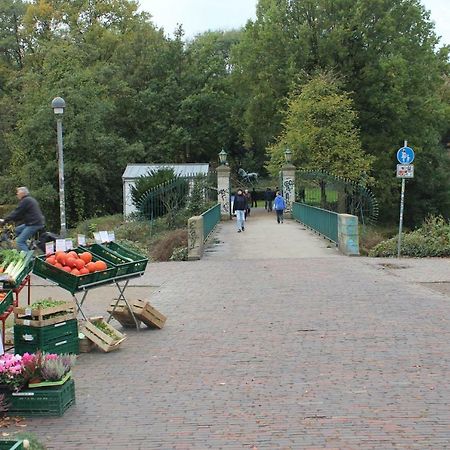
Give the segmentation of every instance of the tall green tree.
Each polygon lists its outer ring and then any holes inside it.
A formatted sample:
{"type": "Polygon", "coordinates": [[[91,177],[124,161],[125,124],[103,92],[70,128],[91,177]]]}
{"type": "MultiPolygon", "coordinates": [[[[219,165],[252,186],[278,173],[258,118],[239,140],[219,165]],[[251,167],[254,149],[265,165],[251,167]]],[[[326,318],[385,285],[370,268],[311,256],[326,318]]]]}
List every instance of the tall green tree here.
{"type": "Polygon", "coordinates": [[[359,132],[357,125],[357,115],[353,107],[353,103],[348,94],[340,90],[336,80],[330,73],[320,73],[312,78],[308,83],[304,85],[300,93],[294,91],[289,100],[283,132],[276,143],[269,148],[270,166],[273,172],[277,172],[284,160],[284,152],[287,148],[291,149],[293,156],[293,162],[297,167],[309,170],[326,171],[339,176],[359,181],[362,175],[370,171],[373,158],[362,150],[359,132]]]}

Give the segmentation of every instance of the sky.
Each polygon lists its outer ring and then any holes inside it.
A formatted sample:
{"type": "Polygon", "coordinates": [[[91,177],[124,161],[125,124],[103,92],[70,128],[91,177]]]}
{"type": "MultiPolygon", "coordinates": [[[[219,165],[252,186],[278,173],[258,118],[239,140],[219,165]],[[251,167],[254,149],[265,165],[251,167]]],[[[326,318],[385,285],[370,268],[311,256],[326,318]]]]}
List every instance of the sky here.
{"type": "MultiPolygon", "coordinates": [[[[164,28],[166,34],[172,34],[178,23],[182,25],[188,39],[198,34],[210,30],[226,30],[243,26],[249,18],[254,20],[257,0],[139,0],[141,9],[150,13],[156,26],[164,28]]],[[[450,9],[446,4],[449,0],[421,0],[427,10],[431,10],[431,19],[436,23],[436,33],[442,37],[441,43],[450,45],[450,9]]]]}

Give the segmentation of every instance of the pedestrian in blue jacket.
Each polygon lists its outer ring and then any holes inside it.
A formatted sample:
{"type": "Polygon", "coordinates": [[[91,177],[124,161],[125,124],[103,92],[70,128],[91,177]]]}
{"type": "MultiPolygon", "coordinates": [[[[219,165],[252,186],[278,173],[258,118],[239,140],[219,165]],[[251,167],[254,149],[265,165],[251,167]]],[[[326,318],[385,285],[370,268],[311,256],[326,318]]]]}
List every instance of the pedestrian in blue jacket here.
{"type": "Polygon", "coordinates": [[[278,224],[283,223],[284,219],[283,215],[284,211],[286,208],[286,204],[284,199],[279,191],[278,192],[277,190],[276,195],[274,202],[274,208],[276,212],[277,222],[278,224]]]}

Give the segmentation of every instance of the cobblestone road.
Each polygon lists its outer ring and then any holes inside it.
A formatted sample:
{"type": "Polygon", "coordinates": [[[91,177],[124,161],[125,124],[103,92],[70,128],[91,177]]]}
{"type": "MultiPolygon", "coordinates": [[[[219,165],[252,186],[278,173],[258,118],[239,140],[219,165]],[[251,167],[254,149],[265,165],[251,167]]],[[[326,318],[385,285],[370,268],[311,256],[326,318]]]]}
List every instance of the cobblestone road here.
{"type": "MultiPolygon", "coordinates": [[[[109,354],[93,353],[81,355],[75,370],[77,404],[61,418],[44,418],[28,420],[27,430],[35,433],[52,449],[319,449],[450,449],[450,389],[448,381],[450,354],[450,300],[447,295],[420,282],[450,282],[448,260],[380,260],[342,257],[322,243],[323,252],[310,257],[299,249],[297,255],[271,257],[270,249],[275,239],[285,245],[291,233],[303,233],[311,239],[318,239],[293,223],[269,225],[270,217],[250,219],[245,233],[234,233],[233,223],[222,224],[218,237],[219,243],[199,262],[151,264],[133,295],[147,298],[169,318],[163,330],[127,331],[128,339],[120,350],[109,354]],[[269,226],[267,238],[254,243],[246,258],[244,251],[237,259],[230,249],[244,248],[237,239],[252,240],[258,226],[269,226]]],[[[103,312],[114,293],[107,289],[97,289],[86,303],[90,313],[103,312]]]]}

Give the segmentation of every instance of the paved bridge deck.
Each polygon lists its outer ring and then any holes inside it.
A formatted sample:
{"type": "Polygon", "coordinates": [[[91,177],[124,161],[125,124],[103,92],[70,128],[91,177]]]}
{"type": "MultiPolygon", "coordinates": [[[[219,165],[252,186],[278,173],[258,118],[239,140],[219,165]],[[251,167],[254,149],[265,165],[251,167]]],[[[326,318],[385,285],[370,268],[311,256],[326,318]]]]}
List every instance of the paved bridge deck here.
{"type": "MultiPolygon", "coordinates": [[[[135,298],[150,299],[155,306],[169,317],[164,330],[127,331],[128,339],[120,350],[111,354],[92,353],[82,355],[75,370],[77,404],[61,418],[28,419],[26,431],[33,431],[52,449],[319,449],[441,449],[450,448],[450,385],[448,381],[450,362],[450,304],[446,282],[450,281],[448,260],[383,260],[344,257],[295,223],[276,224],[256,215],[250,218],[245,233],[236,234],[232,223],[222,224],[215,244],[201,261],[150,264],[145,275],[128,293],[135,298]],[[299,245],[289,245],[293,238],[299,245]]],[[[91,291],[86,304],[92,314],[102,313],[115,293],[111,287],[91,291]]],[[[58,288],[34,286],[33,297],[42,294],[63,297],[67,294],[58,288]]]]}

